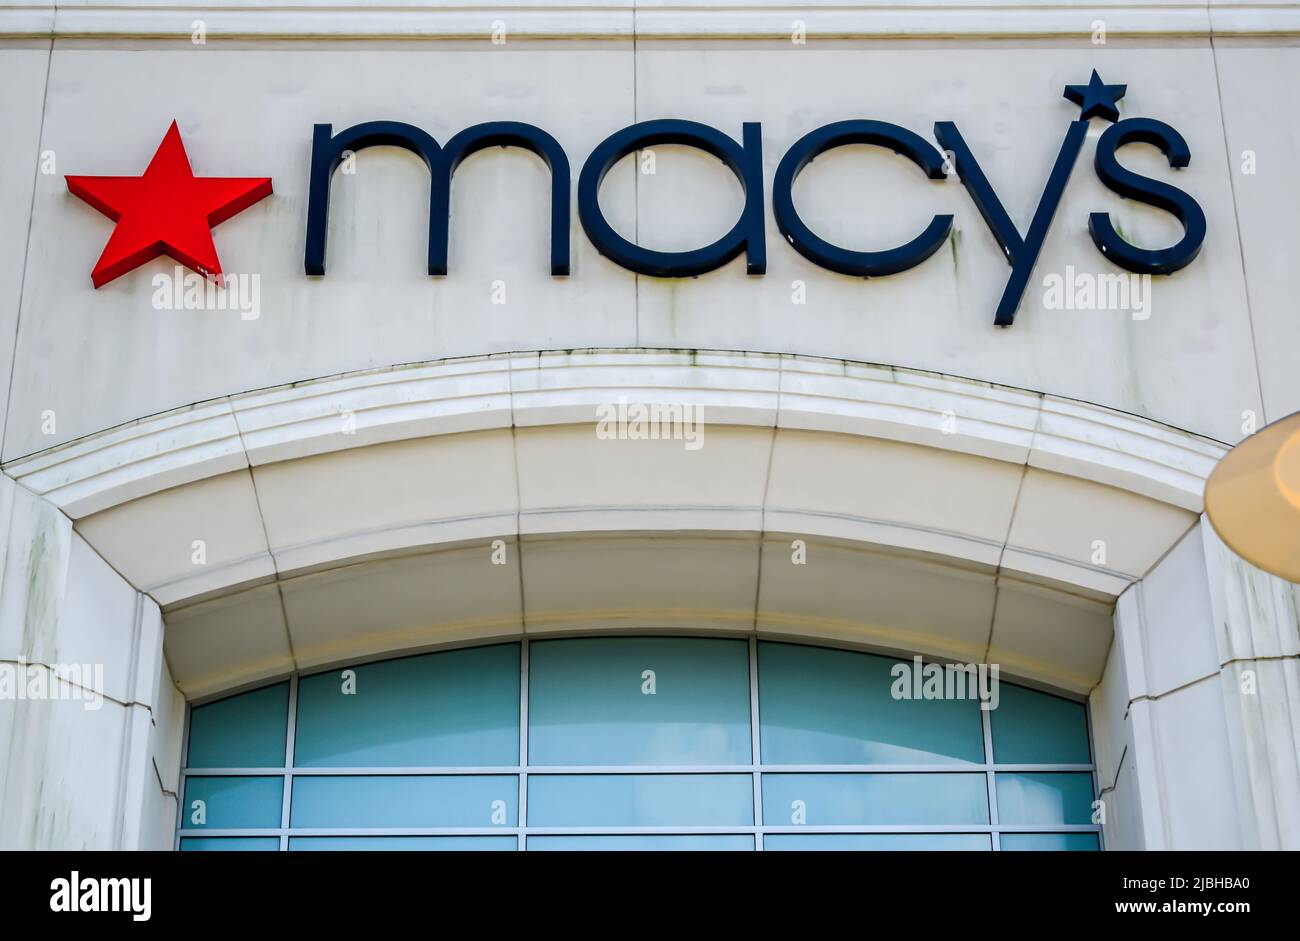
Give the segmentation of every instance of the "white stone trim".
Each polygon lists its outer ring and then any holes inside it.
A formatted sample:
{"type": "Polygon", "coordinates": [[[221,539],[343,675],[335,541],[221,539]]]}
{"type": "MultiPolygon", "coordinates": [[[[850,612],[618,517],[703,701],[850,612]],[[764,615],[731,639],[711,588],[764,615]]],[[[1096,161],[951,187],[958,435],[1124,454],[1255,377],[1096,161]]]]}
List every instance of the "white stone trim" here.
{"type": "Polygon", "coordinates": [[[1031,466],[1074,476],[1086,476],[1093,481],[1125,489],[1197,512],[1202,511],[1204,484],[1209,472],[1229,448],[1223,444],[1129,414],[1044,394],[1039,409],[1040,420],[1028,462],[1031,466]],[[1087,474],[1078,473],[1081,465],[1089,468],[1087,474]]]}
{"type": "Polygon", "coordinates": [[[1039,0],[954,0],[893,4],[830,0],[813,5],[785,0],[737,0],[636,2],[631,0],[482,3],[477,0],[385,0],[382,6],[360,6],[351,0],[285,0],[272,4],[249,0],[206,2],[84,0],[74,3],[32,0],[0,8],[0,36],[34,38],[140,38],[189,40],[194,19],[204,20],[209,40],[252,38],[342,39],[490,39],[493,21],[502,20],[513,39],[789,39],[795,20],[804,22],[809,40],[871,38],[1088,38],[1094,19],[1105,20],[1108,38],[1131,36],[1204,37],[1234,35],[1292,35],[1300,33],[1300,3],[1250,0],[1150,0],[1143,2],[1046,3],[1039,0]]]}
{"type": "Polygon", "coordinates": [[[824,431],[896,440],[1023,464],[1116,487],[1196,512],[1202,509],[1204,479],[1227,447],[1219,442],[1100,406],[957,377],[802,356],[711,351],[599,350],[502,354],[359,372],[235,395],[142,419],[4,464],[4,472],[77,519],[139,497],[241,468],[390,441],[475,430],[595,421],[597,405],[627,396],[629,402],[701,404],[708,423],[824,431]],[[355,416],[355,434],[343,434],[345,413],[355,416]]]}
{"type": "Polygon", "coordinates": [[[1002,551],[999,563],[999,569],[1083,588],[1110,597],[1119,597],[1136,579],[1115,571],[1033,551],[1008,546],[1002,551]]]}
{"type": "Polygon", "coordinates": [[[440,361],[435,364],[352,373],[296,385],[250,392],[230,397],[231,408],[241,433],[249,465],[254,466],[336,450],[416,437],[509,427],[511,411],[510,360],[502,355],[440,361]],[[355,416],[356,434],[344,436],[341,432],[345,415],[355,416]]]}
{"type": "Polygon", "coordinates": [[[145,495],[248,466],[229,400],[220,399],[144,418],[37,453],[4,466],[5,473],[52,502],[75,519],[145,495]]]}
{"type": "MultiPolygon", "coordinates": [[[[944,556],[993,569],[997,568],[1004,553],[1004,543],[984,540],[969,535],[880,520],[867,520],[852,516],[773,508],[767,508],[763,514],[764,529],[766,533],[806,534],[815,537],[918,553],[928,556],[944,556]]],[[[1078,583],[1077,572],[1074,577],[1060,580],[1069,583],[1078,583]]]]}

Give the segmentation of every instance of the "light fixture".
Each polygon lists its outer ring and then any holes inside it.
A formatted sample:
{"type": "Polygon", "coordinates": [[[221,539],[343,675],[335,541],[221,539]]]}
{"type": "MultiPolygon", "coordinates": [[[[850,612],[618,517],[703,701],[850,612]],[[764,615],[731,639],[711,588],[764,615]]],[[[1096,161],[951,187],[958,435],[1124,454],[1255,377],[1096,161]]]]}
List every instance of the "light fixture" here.
{"type": "Polygon", "coordinates": [[[1268,425],[1240,443],[1221,459],[1207,480],[1205,492],[1205,510],[1216,532],[1234,552],[1257,567],[1293,582],[1300,582],[1300,412],[1268,425]]]}

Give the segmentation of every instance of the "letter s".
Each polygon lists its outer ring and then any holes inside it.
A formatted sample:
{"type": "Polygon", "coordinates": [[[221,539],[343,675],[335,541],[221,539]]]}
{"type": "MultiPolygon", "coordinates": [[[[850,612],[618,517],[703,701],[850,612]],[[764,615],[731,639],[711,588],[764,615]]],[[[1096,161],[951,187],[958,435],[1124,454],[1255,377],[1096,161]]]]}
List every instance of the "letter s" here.
{"type": "Polygon", "coordinates": [[[1200,251],[1206,234],[1206,218],[1199,204],[1186,193],[1171,185],[1145,177],[1121,166],[1116,157],[1117,150],[1129,143],[1140,142],[1154,145],[1164,153],[1171,167],[1184,168],[1190,163],[1190,150],[1181,135],[1166,123],[1146,118],[1128,118],[1115,123],[1103,133],[1096,146],[1095,169],[1099,178],[1107,188],[1120,195],[1163,210],[1177,218],[1184,230],[1183,238],[1174,246],[1157,250],[1139,249],[1121,238],[1112,226],[1108,212],[1093,212],[1089,218],[1089,230],[1095,245],[1109,259],[1124,269],[1137,273],[1168,275],[1190,264],[1200,251]]]}

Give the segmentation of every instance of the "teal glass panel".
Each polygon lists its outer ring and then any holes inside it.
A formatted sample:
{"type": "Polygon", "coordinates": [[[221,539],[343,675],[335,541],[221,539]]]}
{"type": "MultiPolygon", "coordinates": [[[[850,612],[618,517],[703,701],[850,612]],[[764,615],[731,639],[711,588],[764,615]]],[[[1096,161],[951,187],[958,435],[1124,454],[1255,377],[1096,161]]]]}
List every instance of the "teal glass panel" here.
{"type": "Polygon", "coordinates": [[[801,825],[819,826],[862,825],[944,825],[985,824],[989,823],[986,776],[979,773],[834,773],[792,774],[763,774],[762,783],[764,824],[771,826],[801,825]]]}
{"type": "Polygon", "coordinates": [[[913,694],[912,661],[825,648],[779,643],[758,644],[761,747],[764,764],[922,764],[984,761],[983,730],[977,699],[941,699],[895,698],[895,688],[913,694]],[[901,664],[907,671],[900,680],[894,668],[901,664]]]}
{"type": "Polygon", "coordinates": [[[298,691],[298,716],[295,734],[295,764],[299,767],[387,767],[516,765],[518,758],[520,651],[518,643],[465,649],[387,661],[349,668],[355,672],[355,693],[346,693],[341,669],[300,679],[298,691]]]}
{"type": "Polygon", "coordinates": [[[295,778],[292,795],[291,821],[294,828],[361,828],[514,826],[517,819],[518,777],[506,775],[466,775],[444,776],[405,775],[357,775],[353,776],[304,776],[295,778]]]}
{"type": "Polygon", "coordinates": [[[1099,851],[1099,843],[1096,833],[1079,833],[1005,833],[1000,836],[1000,846],[1003,851],[1099,851]]]}
{"type": "Polygon", "coordinates": [[[1093,793],[1093,779],[1090,773],[1010,773],[998,772],[995,777],[1000,823],[1025,825],[1091,824],[1093,793]]]}
{"type": "Polygon", "coordinates": [[[187,837],[180,840],[180,850],[184,852],[205,851],[278,851],[280,841],[279,837],[187,837]]]}
{"type": "Polygon", "coordinates": [[[186,779],[185,804],[182,810],[182,829],[220,829],[279,828],[281,824],[283,778],[266,776],[193,776],[186,779]],[[195,806],[196,801],[203,801],[202,809],[195,806]]]}
{"type": "Polygon", "coordinates": [[[531,775],[528,780],[528,825],[537,827],[692,826],[721,825],[748,826],[753,824],[753,775],[698,774],[584,775],[531,775]]]}
{"type": "Polygon", "coordinates": [[[289,683],[280,683],[193,708],[190,715],[187,763],[188,768],[283,768],[285,761],[289,683]]]}
{"type": "Polygon", "coordinates": [[[537,642],[530,646],[529,758],[533,765],[660,765],[749,764],[751,757],[749,714],[748,647],[746,641],[690,638],[597,638],[537,642]]]}
{"type": "Polygon", "coordinates": [[[1049,694],[1009,684],[1000,684],[998,706],[991,711],[992,740],[995,763],[1032,764],[1091,763],[1085,705],[1049,694]]]}
{"type": "Polygon", "coordinates": [[[873,833],[869,834],[801,834],[781,833],[764,836],[764,849],[773,851],[991,851],[991,837],[987,834],[934,834],[873,833]]]}
{"type": "Polygon", "coordinates": [[[532,836],[527,839],[527,850],[532,851],[750,851],[754,849],[753,836],[739,834],[657,835],[554,835],[532,836]]]}
{"type": "Polygon", "coordinates": [[[288,848],[292,851],[518,851],[518,838],[512,835],[497,836],[401,836],[291,837],[288,848]]]}

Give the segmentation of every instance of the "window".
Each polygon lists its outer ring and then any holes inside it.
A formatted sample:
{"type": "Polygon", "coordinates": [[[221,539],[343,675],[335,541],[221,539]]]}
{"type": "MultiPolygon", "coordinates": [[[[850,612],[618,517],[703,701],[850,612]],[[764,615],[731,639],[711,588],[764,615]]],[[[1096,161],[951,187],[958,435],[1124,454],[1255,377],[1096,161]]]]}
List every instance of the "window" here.
{"type": "Polygon", "coordinates": [[[895,676],[912,661],[833,648],[742,639],[674,637],[588,637],[490,645],[401,658],[302,675],[190,709],[178,847],[186,852],[238,849],[537,850],[571,849],[1098,850],[1101,828],[1091,823],[1095,784],[1084,705],[1002,682],[997,709],[984,711],[973,693],[936,699],[898,697],[895,676]]]}

